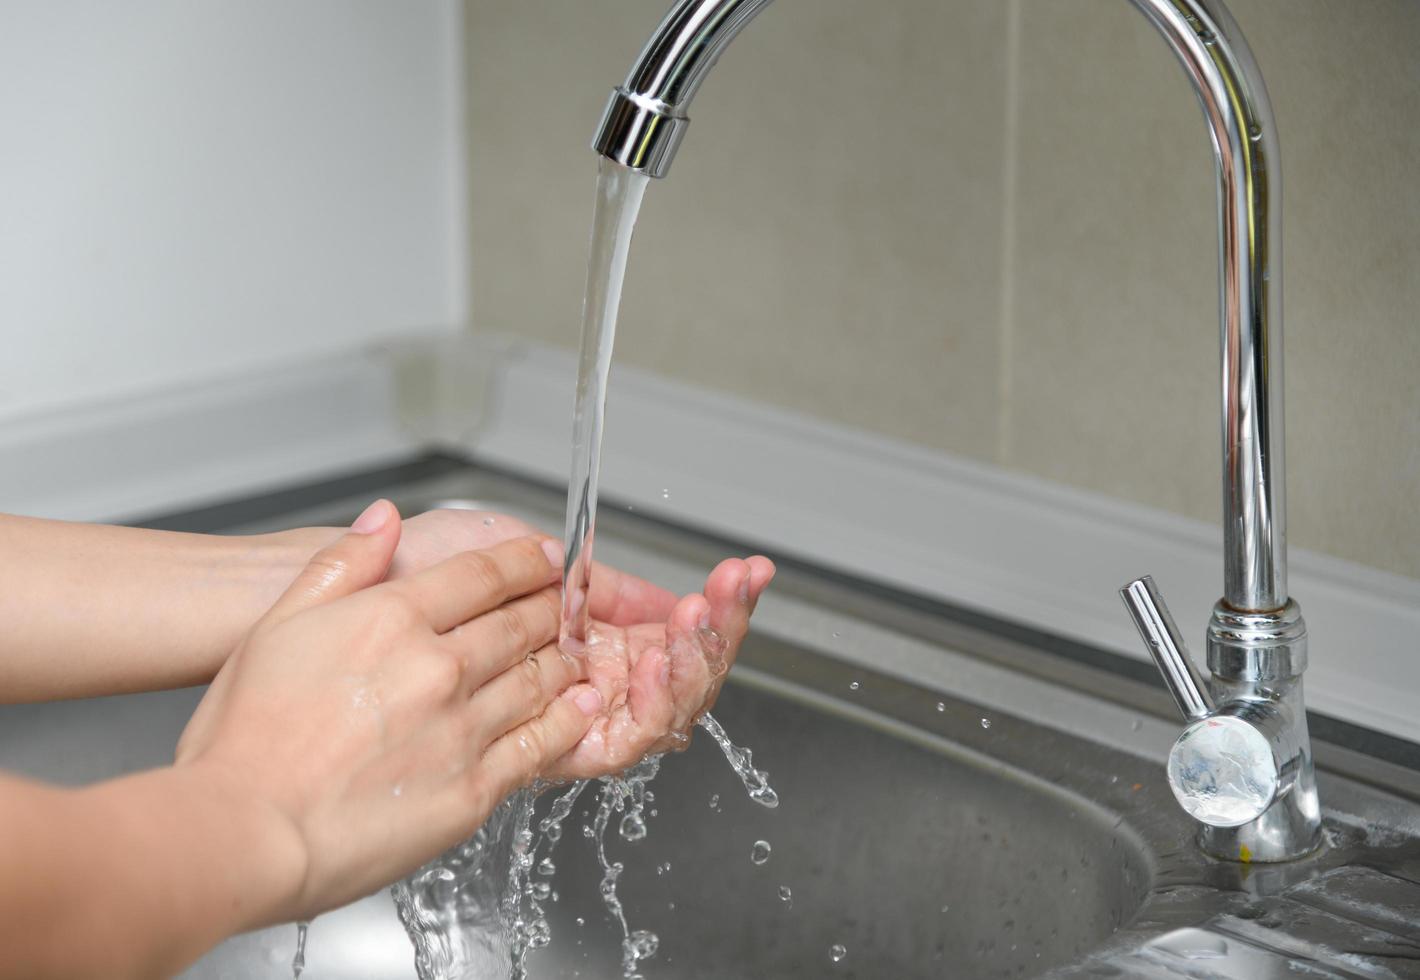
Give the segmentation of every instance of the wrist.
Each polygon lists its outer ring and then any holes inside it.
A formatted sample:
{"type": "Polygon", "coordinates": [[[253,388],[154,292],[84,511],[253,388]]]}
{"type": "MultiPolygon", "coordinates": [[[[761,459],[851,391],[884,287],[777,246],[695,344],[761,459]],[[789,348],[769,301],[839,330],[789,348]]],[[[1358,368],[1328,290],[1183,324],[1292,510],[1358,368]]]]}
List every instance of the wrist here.
{"type": "Polygon", "coordinates": [[[250,784],[235,771],[209,759],[199,759],[162,770],[173,797],[179,801],[204,853],[215,856],[219,865],[205,873],[228,897],[227,907],[233,915],[223,928],[223,935],[299,918],[309,858],[305,840],[295,822],[275,804],[251,791],[250,784]]]}
{"type": "Polygon", "coordinates": [[[29,950],[35,968],[22,974],[129,977],[172,975],[230,935],[291,918],[305,878],[305,848],[293,825],[215,766],[186,764],[139,773],[71,791],[16,783],[5,787],[6,795],[23,803],[13,822],[34,824],[29,849],[7,855],[0,868],[11,879],[44,882],[25,897],[24,907],[40,910],[18,925],[41,938],[29,950]],[[86,944],[67,942],[77,931],[84,932],[86,944]]]}
{"type": "Polygon", "coordinates": [[[257,584],[260,594],[259,601],[262,613],[275,602],[316,553],[336,540],[343,533],[341,529],[320,527],[304,527],[248,537],[237,537],[226,539],[234,543],[244,543],[252,560],[258,568],[257,584]]]}

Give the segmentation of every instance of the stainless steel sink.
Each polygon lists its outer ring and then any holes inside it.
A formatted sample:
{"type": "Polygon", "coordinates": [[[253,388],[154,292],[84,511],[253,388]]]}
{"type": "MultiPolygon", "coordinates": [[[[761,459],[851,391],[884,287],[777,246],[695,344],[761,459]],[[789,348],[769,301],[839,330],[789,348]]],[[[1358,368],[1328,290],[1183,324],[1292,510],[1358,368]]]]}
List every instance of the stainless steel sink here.
{"type": "MultiPolygon", "coordinates": [[[[1323,771],[1330,846],[1317,857],[1293,864],[1251,867],[1212,861],[1192,846],[1192,826],[1173,804],[1160,765],[1174,727],[1154,689],[826,572],[787,562],[715,713],[736,741],[751,746],[782,800],[773,812],[752,804],[714,745],[704,737],[661,767],[648,837],[629,845],[609,833],[608,846],[627,867],[619,889],[632,927],[657,932],[661,950],[641,967],[646,978],[968,978],[1137,976],[1155,978],[1420,977],[1420,846],[1413,774],[1333,751],[1391,791],[1323,771]],[[772,847],[768,861],[755,864],[750,852],[761,839],[772,847]]],[[[0,708],[0,766],[71,784],[165,762],[200,692],[184,691],[53,705],[0,708]]],[[[621,942],[597,895],[601,872],[574,816],[557,854],[552,945],[528,958],[533,978],[618,976],[621,942]]],[[[384,892],[313,922],[304,977],[413,977],[412,952],[384,892]]],[[[613,510],[599,524],[599,556],[685,590],[730,546],[613,510]]],[[[473,501],[555,528],[560,495],[485,471],[459,470],[384,491],[411,514],[438,500],[473,501]]],[[[296,942],[290,926],[233,938],[183,974],[192,978],[285,976],[296,942]]],[[[370,493],[245,523],[245,528],[344,521],[370,493]]]]}
{"type": "MultiPolygon", "coordinates": [[[[645,841],[615,846],[613,859],[627,863],[622,894],[631,927],[653,929],[662,939],[658,960],[647,964],[646,975],[681,978],[766,977],[1016,977],[1074,959],[1134,916],[1145,897],[1150,876],[1146,848],[1113,814],[1072,793],[926,732],[910,733],[795,692],[738,685],[728,690],[716,715],[735,737],[757,748],[757,763],[769,769],[782,803],[770,813],[751,802],[710,739],[700,739],[685,757],[668,760],[653,786],[658,814],[645,841]],[[752,848],[762,839],[773,848],[765,864],[751,861],[752,848]],[[846,951],[837,963],[830,953],[836,944],[846,951]]],[[[574,833],[563,839],[551,947],[530,957],[532,976],[604,976],[620,959],[620,934],[606,919],[597,886],[601,873],[589,843],[574,833]]],[[[814,670],[813,654],[759,647],[748,654],[754,663],[814,670]]],[[[980,731],[980,710],[954,701],[951,713],[980,731]]],[[[1024,732],[1002,720],[1001,738],[1021,737],[1024,732]]],[[[864,678],[859,685],[892,684],[883,677],[864,678]]]]}

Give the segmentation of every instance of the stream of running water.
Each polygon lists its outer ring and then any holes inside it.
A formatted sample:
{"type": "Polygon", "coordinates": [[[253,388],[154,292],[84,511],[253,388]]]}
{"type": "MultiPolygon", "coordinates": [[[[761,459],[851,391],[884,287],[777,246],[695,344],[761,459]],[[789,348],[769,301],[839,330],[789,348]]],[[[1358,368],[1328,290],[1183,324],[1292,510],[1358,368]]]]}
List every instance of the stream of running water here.
{"type": "MultiPolygon", "coordinates": [[[[648,787],[663,763],[662,756],[650,756],[621,774],[554,787],[543,784],[519,792],[499,806],[473,837],[431,862],[392,888],[398,912],[415,948],[415,964],[421,980],[481,980],[510,976],[518,980],[527,976],[528,954],[549,944],[553,939],[546,912],[556,868],[554,857],[566,822],[583,793],[595,786],[581,834],[592,842],[601,871],[600,892],[607,914],[622,933],[621,977],[640,978],[640,964],[655,955],[660,938],[648,930],[634,929],[616,892],[624,864],[609,859],[605,837],[613,823],[624,842],[645,839],[648,787]],[[534,826],[534,805],[543,791],[555,794],[546,815],[534,826]]],[[[593,645],[588,602],[606,396],[617,319],[632,236],[648,179],[602,158],[599,167],[582,327],[582,341],[575,405],[566,528],[566,557],[560,642],[564,653],[588,656],[593,645]]],[[[714,718],[705,713],[697,722],[717,743],[754,802],[771,809],[779,803],[765,773],[754,768],[750,751],[734,745],[714,718]]],[[[713,672],[724,669],[707,650],[713,672]]]]}

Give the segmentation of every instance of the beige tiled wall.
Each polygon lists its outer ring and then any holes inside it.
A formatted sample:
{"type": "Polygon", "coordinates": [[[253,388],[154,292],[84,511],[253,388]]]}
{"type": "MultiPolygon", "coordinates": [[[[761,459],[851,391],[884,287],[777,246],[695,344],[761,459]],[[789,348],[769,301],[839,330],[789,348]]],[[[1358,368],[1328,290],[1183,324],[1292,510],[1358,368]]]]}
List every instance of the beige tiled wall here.
{"type": "MultiPolygon", "coordinates": [[[[648,192],[625,296],[618,360],[917,443],[1212,520],[1218,512],[1216,247],[1211,156],[1195,102],[1171,54],[1124,0],[780,0],[734,43],[707,84],[674,175],[648,192]]],[[[1420,4],[1410,0],[1233,0],[1271,88],[1283,144],[1291,540],[1297,544],[1420,578],[1420,54],[1420,4]]],[[[474,327],[575,346],[594,166],[586,144],[609,87],[618,80],[669,0],[469,0],[474,327]]]]}

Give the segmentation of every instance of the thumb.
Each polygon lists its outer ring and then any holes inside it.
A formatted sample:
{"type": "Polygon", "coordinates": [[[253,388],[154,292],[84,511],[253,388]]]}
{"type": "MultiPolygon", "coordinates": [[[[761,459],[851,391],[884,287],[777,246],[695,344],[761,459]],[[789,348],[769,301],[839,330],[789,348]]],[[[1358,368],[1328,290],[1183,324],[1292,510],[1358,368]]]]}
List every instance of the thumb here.
{"type": "Polygon", "coordinates": [[[269,624],[286,620],[303,610],[343,597],[378,583],[385,577],[400,539],[402,523],[395,505],[382,498],[370,505],[356,520],[345,534],[315,554],[263,619],[269,624]]]}

